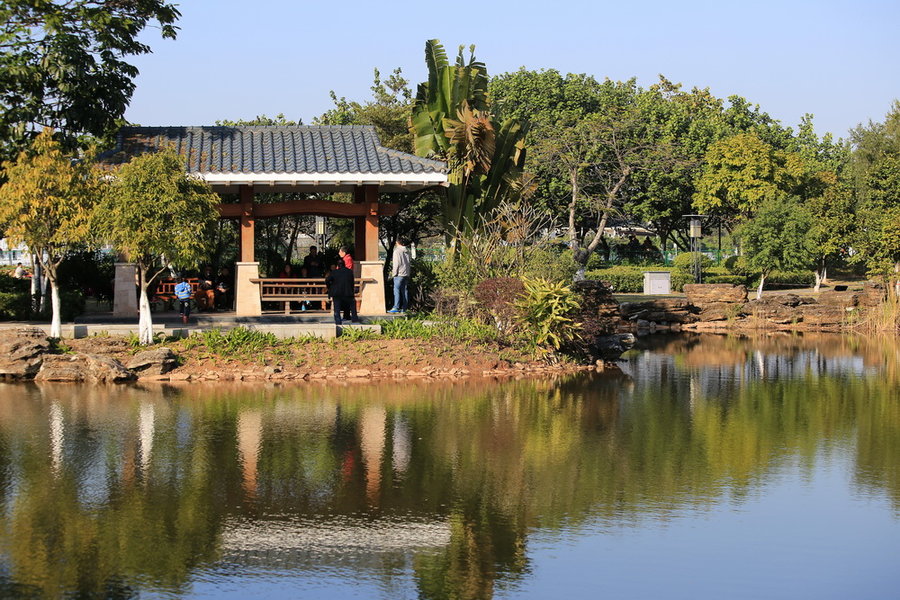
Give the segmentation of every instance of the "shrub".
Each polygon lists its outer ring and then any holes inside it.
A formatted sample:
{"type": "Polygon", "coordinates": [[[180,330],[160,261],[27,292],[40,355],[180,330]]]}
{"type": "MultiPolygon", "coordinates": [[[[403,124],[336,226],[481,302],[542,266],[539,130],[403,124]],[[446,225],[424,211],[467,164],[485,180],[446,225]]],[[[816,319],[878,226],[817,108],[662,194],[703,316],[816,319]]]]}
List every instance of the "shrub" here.
{"type": "Polygon", "coordinates": [[[30,311],[30,280],[24,279],[17,279],[0,274],[0,319],[9,320],[23,320],[28,318],[30,311]]]}
{"type": "Polygon", "coordinates": [[[656,267],[617,266],[606,269],[593,270],[586,273],[586,278],[604,281],[609,283],[615,293],[643,293],[644,272],[649,270],[660,271],[668,271],[672,273],[671,280],[672,289],[676,291],[682,291],[684,285],[694,281],[691,274],[668,267],[656,267]]]}
{"type": "Polygon", "coordinates": [[[512,324],[516,315],[515,300],[525,293],[525,288],[521,280],[509,277],[487,279],[477,284],[473,292],[474,297],[478,304],[478,311],[496,325],[499,331],[507,331],[512,324]]]}
{"type": "Polygon", "coordinates": [[[519,312],[518,321],[523,325],[525,334],[531,337],[538,348],[542,350],[558,350],[561,345],[573,339],[578,334],[578,327],[573,320],[573,313],[579,309],[579,303],[577,297],[568,285],[541,279],[525,279],[523,283],[525,292],[515,303],[519,312]]]}
{"type": "Polygon", "coordinates": [[[719,284],[748,285],[747,276],[741,275],[713,275],[709,276],[703,276],[703,283],[719,284]]]}
{"type": "MultiPolygon", "coordinates": [[[[692,272],[695,258],[698,253],[692,252],[682,252],[675,256],[672,262],[673,268],[683,271],[692,272]]],[[[700,252],[700,257],[701,269],[704,270],[712,266],[713,262],[710,258],[700,252]]]]}
{"type": "MultiPolygon", "coordinates": [[[[427,312],[434,308],[432,296],[438,285],[439,281],[436,262],[417,258],[411,262],[411,275],[408,285],[409,308],[416,311],[427,312]]],[[[392,288],[389,282],[387,287],[392,288]]]]}

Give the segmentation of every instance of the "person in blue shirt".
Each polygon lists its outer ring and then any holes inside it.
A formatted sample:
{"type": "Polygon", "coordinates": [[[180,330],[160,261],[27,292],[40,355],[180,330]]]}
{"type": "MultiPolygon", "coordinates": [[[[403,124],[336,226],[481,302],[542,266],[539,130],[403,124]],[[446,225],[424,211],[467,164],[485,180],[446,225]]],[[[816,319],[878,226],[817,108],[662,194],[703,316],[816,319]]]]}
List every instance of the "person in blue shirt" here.
{"type": "Polygon", "coordinates": [[[191,285],[185,281],[183,277],[179,277],[176,285],[174,289],[175,296],[179,300],[180,308],[180,312],[182,319],[182,323],[187,324],[189,319],[191,306],[190,304],[193,293],[191,285]]]}

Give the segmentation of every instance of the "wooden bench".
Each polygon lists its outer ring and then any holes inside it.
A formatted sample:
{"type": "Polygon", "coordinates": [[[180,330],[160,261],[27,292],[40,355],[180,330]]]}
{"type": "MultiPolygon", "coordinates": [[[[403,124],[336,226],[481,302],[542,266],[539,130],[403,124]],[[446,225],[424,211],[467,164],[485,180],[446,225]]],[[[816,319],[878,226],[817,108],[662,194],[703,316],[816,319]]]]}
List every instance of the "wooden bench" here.
{"type": "MultiPolygon", "coordinates": [[[[326,310],[330,310],[331,302],[327,289],[324,278],[261,278],[249,280],[260,287],[260,301],[265,302],[279,302],[283,304],[285,314],[290,314],[290,302],[322,302],[326,310]]],[[[358,311],[361,303],[361,292],[364,284],[373,282],[377,280],[354,278],[354,293],[358,311]]]]}
{"type": "MultiPolygon", "coordinates": [[[[178,284],[176,279],[167,278],[160,280],[155,291],[150,298],[150,303],[161,302],[168,306],[173,304],[176,299],[174,288],[178,284]]],[[[199,288],[199,278],[187,278],[184,280],[191,285],[192,299],[199,288]]]]}

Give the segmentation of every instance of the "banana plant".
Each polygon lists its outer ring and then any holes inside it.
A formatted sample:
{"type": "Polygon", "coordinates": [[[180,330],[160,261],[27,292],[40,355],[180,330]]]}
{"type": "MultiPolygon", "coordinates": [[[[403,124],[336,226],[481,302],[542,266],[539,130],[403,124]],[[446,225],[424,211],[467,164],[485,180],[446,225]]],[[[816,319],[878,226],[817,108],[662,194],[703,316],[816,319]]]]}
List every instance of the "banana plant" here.
{"type": "Polygon", "coordinates": [[[512,119],[499,124],[491,113],[487,98],[488,76],[485,65],[474,58],[474,46],[470,46],[468,61],[461,45],[454,64],[450,64],[444,49],[438,40],[429,40],[424,50],[429,73],[428,80],[419,85],[410,120],[410,130],[414,138],[414,151],[418,155],[448,162],[448,187],[444,196],[443,223],[452,255],[455,251],[461,234],[476,227],[503,200],[515,198],[525,159],[524,126],[512,119]]]}

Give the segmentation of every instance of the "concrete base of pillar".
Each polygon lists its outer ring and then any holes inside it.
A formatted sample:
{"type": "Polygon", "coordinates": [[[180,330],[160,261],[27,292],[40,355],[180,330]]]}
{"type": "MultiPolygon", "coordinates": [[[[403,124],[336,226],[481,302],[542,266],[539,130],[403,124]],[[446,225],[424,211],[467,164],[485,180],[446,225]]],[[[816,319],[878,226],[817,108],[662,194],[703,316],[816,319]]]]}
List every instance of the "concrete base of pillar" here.
{"type": "Polygon", "coordinates": [[[366,316],[386,315],[385,292],[384,261],[359,261],[360,269],[360,278],[365,279],[376,280],[374,282],[366,283],[362,286],[359,314],[366,316]]]}
{"type": "Polygon", "coordinates": [[[121,263],[115,262],[113,315],[117,317],[130,318],[136,318],[138,314],[137,279],[137,268],[135,263],[121,263]]]}
{"type": "Polygon", "coordinates": [[[262,314],[260,296],[260,289],[259,285],[251,282],[250,280],[259,278],[259,262],[237,262],[235,278],[236,283],[235,296],[235,306],[236,316],[257,316],[262,314]]]}

